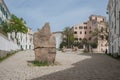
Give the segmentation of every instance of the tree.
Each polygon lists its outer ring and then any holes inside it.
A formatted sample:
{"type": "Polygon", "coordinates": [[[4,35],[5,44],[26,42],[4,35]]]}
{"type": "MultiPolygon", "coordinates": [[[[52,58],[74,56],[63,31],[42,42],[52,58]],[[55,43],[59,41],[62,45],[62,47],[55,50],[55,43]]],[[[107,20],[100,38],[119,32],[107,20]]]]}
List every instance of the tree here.
{"type": "Polygon", "coordinates": [[[2,29],[5,33],[10,32],[10,28],[8,23],[7,22],[3,22],[5,23],[2,23],[2,28],[1,26],[2,29]]]}
{"type": "Polygon", "coordinates": [[[73,45],[74,41],[74,37],[72,29],[69,27],[65,27],[64,31],[63,32],[64,37],[65,35],[64,40],[67,44],[67,47],[71,47],[73,45]]]}
{"type": "Polygon", "coordinates": [[[81,42],[75,42],[74,41],[73,46],[75,46],[79,48],[83,48],[83,43],[81,42]]]}
{"type": "Polygon", "coordinates": [[[97,48],[98,43],[97,40],[93,40],[95,41],[90,41],[89,44],[92,48],[97,48]]]}
{"type": "Polygon", "coordinates": [[[15,32],[15,39],[16,37],[17,32],[26,33],[28,32],[28,29],[26,25],[24,20],[21,18],[16,17],[18,16],[12,15],[11,14],[11,18],[9,22],[4,22],[3,25],[3,31],[7,33],[10,32],[15,32]]]}
{"type": "Polygon", "coordinates": [[[67,46],[67,43],[66,42],[62,42],[60,45],[60,49],[61,49],[66,46],[67,46]]]}
{"type": "Polygon", "coordinates": [[[85,50],[88,50],[89,43],[87,39],[85,37],[84,39],[83,37],[82,42],[85,47],[85,50]]]}

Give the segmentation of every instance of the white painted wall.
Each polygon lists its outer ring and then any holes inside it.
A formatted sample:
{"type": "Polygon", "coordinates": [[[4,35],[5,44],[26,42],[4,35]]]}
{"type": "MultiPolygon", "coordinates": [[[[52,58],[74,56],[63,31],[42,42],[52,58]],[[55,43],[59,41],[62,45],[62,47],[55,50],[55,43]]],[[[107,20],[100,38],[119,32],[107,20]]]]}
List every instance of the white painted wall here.
{"type": "Polygon", "coordinates": [[[17,33],[17,38],[20,44],[19,43],[20,48],[22,48],[24,50],[30,49],[34,49],[33,42],[33,34],[26,33],[28,34],[21,33],[17,33]]]}
{"type": "Polygon", "coordinates": [[[14,42],[6,37],[0,33],[0,50],[6,51],[17,50],[19,49],[18,45],[14,42]]]}
{"type": "Polygon", "coordinates": [[[34,49],[33,40],[33,34],[32,30],[28,28],[28,32],[26,34],[18,32],[16,35],[16,39],[15,36],[15,32],[9,33],[8,34],[9,39],[13,39],[14,41],[14,42],[18,43],[18,44],[20,48],[21,49],[25,50],[30,49],[34,49]]]}
{"type": "Polygon", "coordinates": [[[116,54],[120,55],[120,24],[119,26],[120,22],[120,18],[119,20],[120,16],[120,12],[119,14],[120,8],[120,0],[109,0],[108,7],[106,8],[108,8],[109,22],[109,31],[110,29],[109,34],[109,44],[110,42],[109,50],[110,52],[109,53],[113,54],[118,53],[116,54]],[[116,13],[116,17],[115,15],[116,13]],[[115,27],[116,25],[116,29],[115,27]]]}
{"type": "Polygon", "coordinates": [[[61,43],[63,39],[63,36],[61,32],[58,32],[54,33],[54,35],[56,39],[56,49],[59,49],[61,43]]]}

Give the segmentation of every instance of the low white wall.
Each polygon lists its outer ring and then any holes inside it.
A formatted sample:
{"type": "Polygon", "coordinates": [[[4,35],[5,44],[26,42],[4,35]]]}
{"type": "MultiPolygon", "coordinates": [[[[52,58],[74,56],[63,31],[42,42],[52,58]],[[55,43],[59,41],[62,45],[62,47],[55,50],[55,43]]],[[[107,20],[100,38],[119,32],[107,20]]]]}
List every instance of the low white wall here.
{"type": "Polygon", "coordinates": [[[0,50],[7,51],[18,50],[19,48],[19,46],[11,40],[10,40],[6,37],[0,33],[0,50]]]}

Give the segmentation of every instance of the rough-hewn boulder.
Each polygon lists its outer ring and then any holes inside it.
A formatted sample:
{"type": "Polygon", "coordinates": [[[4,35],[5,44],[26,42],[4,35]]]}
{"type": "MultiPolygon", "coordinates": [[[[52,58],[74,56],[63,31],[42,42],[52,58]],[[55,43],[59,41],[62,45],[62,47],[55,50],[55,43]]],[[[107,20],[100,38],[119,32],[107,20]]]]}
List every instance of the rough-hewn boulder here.
{"type": "Polygon", "coordinates": [[[39,61],[40,62],[46,62],[50,64],[54,63],[56,54],[56,43],[55,38],[52,34],[50,30],[50,28],[49,23],[46,23],[42,29],[35,33],[34,32],[33,38],[34,46],[35,56],[35,60],[39,61]]]}

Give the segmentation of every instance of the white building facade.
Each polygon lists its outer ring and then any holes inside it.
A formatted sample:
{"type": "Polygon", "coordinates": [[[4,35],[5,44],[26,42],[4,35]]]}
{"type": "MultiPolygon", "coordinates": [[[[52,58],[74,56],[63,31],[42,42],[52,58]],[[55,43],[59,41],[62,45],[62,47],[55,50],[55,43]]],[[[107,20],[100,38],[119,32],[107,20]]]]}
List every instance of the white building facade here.
{"type": "MultiPolygon", "coordinates": [[[[6,51],[7,52],[19,50],[19,46],[12,40],[6,36],[0,33],[0,58],[2,54],[3,55],[7,55],[6,51]],[[2,52],[1,53],[1,51],[2,51],[2,52]]],[[[4,1],[5,0],[0,0],[0,27],[3,27],[1,26],[3,22],[9,21],[9,20],[11,16],[11,15],[4,1]]],[[[2,30],[1,29],[1,31],[2,31],[2,30]]]]}
{"type": "Polygon", "coordinates": [[[3,22],[8,21],[6,20],[10,19],[10,13],[4,1],[5,0],[0,0],[0,24],[3,22]]]}
{"type": "Polygon", "coordinates": [[[33,33],[31,29],[29,28],[28,27],[28,32],[26,34],[22,33],[17,33],[17,43],[20,47],[22,50],[33,49],[34,49],[33,42],[33,33]]]}
{"type": "Polygon", "coordinates": [[[110,44],[109,49],[109,53],[111,53],[113,55],[119,55],[120,57],[120,0],[109,0],[107,8],[108,13],[109,17],[109,46],[110,44]]]}
{"type": "Polygon", "coordinates": [[[62,32],[54,32],[53,34],[56,40],[56,49],[59,49],[60,48],[60,44],[61,44],[63,40],[63,36],[62,32]]]}
{"type": "Polygon", "coordinates": [[[9,39],[12,39],[16,44],[17,42],[17,44],[21,50],[34,49],[33,42],[33,33],[31,29],[29,28],[28,27],[28,31],[25,35],[25,33],[18,32],[16,35],[16,39],[15,36],[15,32],[13,32],[8,34],[9,39]]]}

